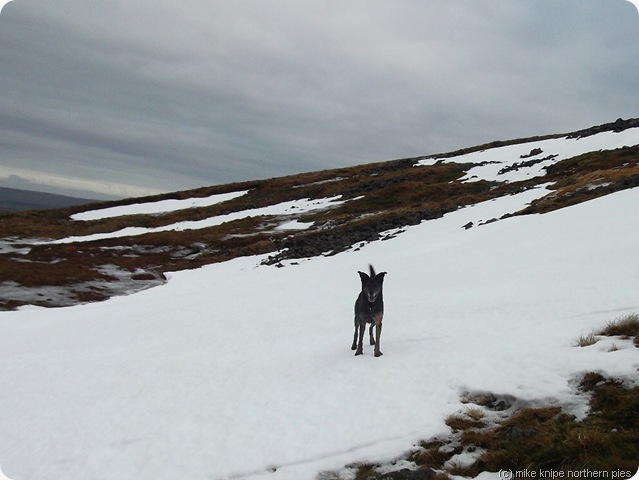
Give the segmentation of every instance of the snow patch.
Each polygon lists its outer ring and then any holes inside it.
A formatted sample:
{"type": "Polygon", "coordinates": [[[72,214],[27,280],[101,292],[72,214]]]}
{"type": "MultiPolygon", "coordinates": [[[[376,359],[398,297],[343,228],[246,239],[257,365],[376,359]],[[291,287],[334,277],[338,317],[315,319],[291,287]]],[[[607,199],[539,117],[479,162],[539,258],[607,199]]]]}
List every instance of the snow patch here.
{"type": "Polygon", "coordinates": [[[98,220],[126,215],[153,214],[167,213],[190,208],[205,207],[221,203],[238,197],[247,194],[248,190],[221,194],[215,194],[207,197],[182,199],[170,199],[153,202],[148,202],[132,204],[82,212],[73,215],[69,218],[79,221],[85,221],[98,220]]]}
{"type": "Polygon", "coordinates": [[[74,236],[52,241],[46,241],[40,242],[47,244],[59,244],[91,241],[115,238],[137,236],[152,233],[168,231],[178,231],[202,229],[220,225],[227,222],[251,217],[281,215],[299,215],[313,211],[333,207],[341,204],[346,201],[340,201],[341,195],[319,199],[306,199],[283,202],[275,205],[239,211],[195,221],[185,221],[159,227],[150,228],[144,227],[128,227],[112,232],[101,233],[83,236],[74,236]]]}
{"type": "Polygon", "coordinates": [[[301,222],[297,220],[291,220],[293,221],[286,222],[279,225],[274,229],[279,230],[304,230],[310,228],[315,222],[301,222]]]}
{"type": "Polygon", "coordinates": [[[449,158],[429,158],[417,162],[415,166],[426,166],[433,165],[439,162],[473,163],[478,165],[469,170],[461,180],[471,182],[480,180],[514,182],[545,175],[544,168],[560,161],[593,151],[614,149],[639,144],[639,128],[630,128],[618,133],[608,131],[582,138],[560,138],[529,142],[488,149],[449,158]],[[541,155],[548,159],[520,168],[510,168],[536,155],[529,155],[538,149],[542,150],[541,155]]]}

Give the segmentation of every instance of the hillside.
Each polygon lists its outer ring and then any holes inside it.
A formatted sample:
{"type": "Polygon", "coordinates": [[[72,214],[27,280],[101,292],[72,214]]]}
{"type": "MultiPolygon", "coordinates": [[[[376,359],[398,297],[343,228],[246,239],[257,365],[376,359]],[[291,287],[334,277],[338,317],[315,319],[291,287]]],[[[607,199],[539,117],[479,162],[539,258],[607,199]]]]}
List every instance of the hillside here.
{"type": "Polygon", "coordinates": [[[550,189],[520,211],[506,212],[505,216],[550,211],[639,185],[639,166],[637,162],[639,121],[633,118],[566,134],[495,142],[454,152],[241,183],[229,184],[145,198],[92,204],[89,211],[108,209],[112,214],[90,216],[84,212],[88,207],[78,206],[55,210],[18,213],[0,216],[0,284],[3,289],[0,308],[9,309],[28,303],[45,306],[61,306],[108,298],[113,295],[132,292],[163,283],[165,272],[187,269],[249,255],[271,254],[265,263],[277,264],[283,260],[338,253],[354,245],[390,237],[387,232],[434,219],[465,206],[526,191],[548,184],[550,189]],[[159,210],[149,211],[143,206],[159,204],[159,210]]]}
{"type": "Polygon", "coordinates": [[[626,479],[637,471],[639,451],[637,290],[639,175],[639,121],[620,121],[573,133],[493,143],[455,152],[95,205],[0,216],[0,285],[4,310],[0,314],[0,468],[12,480],[202,479],[299,480],[506,478],[508,473],[602,471],[626,479]],[[353,304],[360,288],[358,272],[370,264],[385,272],[383,356],[377,359],[367,343],[362,356],[352,356],[353,304]]]}

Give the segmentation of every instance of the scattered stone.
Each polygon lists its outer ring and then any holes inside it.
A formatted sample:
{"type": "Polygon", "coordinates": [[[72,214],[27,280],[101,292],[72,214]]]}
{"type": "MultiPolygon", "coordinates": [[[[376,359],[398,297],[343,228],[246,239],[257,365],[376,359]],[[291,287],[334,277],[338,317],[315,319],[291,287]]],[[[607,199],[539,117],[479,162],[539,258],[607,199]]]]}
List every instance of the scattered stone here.
{"type": "Polygon", "coordinates": [[[559,155],[553,154],[555,155],[549,155],[543,158],[538,159],[534,159],[522,162],[512,164],[503,168],[498,171],[498,175],[502,175],[506,173],[519,170],[523,168],[528,168],[545,161],[552,160],[559,155]]]}
{"type": "Polygon", "coordinates": [[[520,155],[520,158],[524,159],[525,158],[529,158],[540,154],[544,152],[543,151],[541,148],[534,148],[533,150],[532,148],[529,154],[520,155]]]}

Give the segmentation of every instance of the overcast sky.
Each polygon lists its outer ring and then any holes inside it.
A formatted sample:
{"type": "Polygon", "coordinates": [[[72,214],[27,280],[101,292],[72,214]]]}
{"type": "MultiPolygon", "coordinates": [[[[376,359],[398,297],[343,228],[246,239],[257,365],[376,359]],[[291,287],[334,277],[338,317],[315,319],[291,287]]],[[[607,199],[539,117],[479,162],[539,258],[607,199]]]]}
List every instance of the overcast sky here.
{"type": "Polygon", "coordinates": [[[627,0],[219,0],[15,0],[5,5],[0,15],[0,186],[45,189],[41,184],[83,190],[84,195],[132,196],[443,152],[494,140],[570,131],[623,118],[639,117],[639,12],[627,0]]]}

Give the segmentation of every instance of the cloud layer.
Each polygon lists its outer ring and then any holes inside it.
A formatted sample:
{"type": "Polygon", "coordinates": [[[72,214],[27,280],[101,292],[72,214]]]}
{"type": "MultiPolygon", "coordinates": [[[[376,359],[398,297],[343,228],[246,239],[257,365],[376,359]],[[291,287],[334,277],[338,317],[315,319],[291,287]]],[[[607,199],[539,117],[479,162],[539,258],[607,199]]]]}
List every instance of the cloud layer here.
{"type": "Polygon", "coordinates": [[[143,191],[166,191],[445,151],[492,140],[572,130],[637,114],[639,66],[639,14],[626,0],[508,1],[435,0],[427,2],[401,1],[269,1],[139,0],[102,2],[93,0],[27,1],[8,2],[0,16],[0,84],[0,176],[25,175],[24,171],[108,185],[106,191],[126,186],[143,191]]]}

